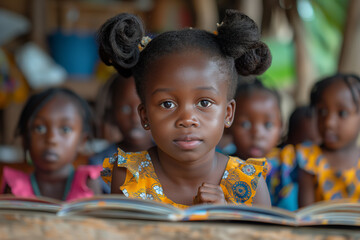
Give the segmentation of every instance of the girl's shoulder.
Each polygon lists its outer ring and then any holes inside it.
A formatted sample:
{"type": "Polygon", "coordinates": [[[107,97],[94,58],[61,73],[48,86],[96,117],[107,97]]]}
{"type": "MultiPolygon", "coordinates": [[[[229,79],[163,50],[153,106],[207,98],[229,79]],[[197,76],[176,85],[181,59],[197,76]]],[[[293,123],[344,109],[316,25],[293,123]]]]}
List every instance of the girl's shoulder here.
{"type": "Polygon", "coordinates": [[[32,188],[30,179],[30,175],[22,171],[5,166],[3,169],[2,181],[1,186],[1,192],[2,194],[7,186],[11,189],[12,194],[16,196],[23,196],[25,197],[30,196],[34,196],[34,194],[32,188]]]}
{"type": "Polygon", "coordinates": [[[227,202],[239,204],[240,203],[248,205],[252,205],[254,197],[256,193],[258,184],[262,176],[265,180],[267,173],[267,162],[265,158],[252,158],[245,160],[243,160],[237,157],[229,157],[229,160],[220,184],[224,193],[227,202]]]}
{"type": "Polygon", "coordinates": [[[317,171],[321,161],[325,161],[325,158],[323,158],[323,154],[321,148],[317,145],[310,142],[307,142],[296,145],[296,159],[298,164],[300,168],[305,170],[313,174],[317,171]]]}
{"type": "Polygon", "coordinates": [[[139,167],[143,162],[147,162],[151,161],[150,155],[149,155],[148,151],[134,152],[124,152],[122,149],[118,148],[117,153],[115,153],[112,157],[106,158],[104,159],[103,164],[103,168],[101,172],[101,176],[105,182],[109,183],[110,182],[111,182],[112,175],[112,171],[114,167],[114,166],[126,168],[127,169],[131,172],[136,175],[137,170],[138,171],[139,167]]]}
{"type": "Polygon", "coordinates": [[[235,169],[239,170],[245,174],[250,175],[248,174],[255,175],[263,175],[265,179],[268,169],[268,165],[266,159],[267,158],[250,158],[246,160],[244,160],[234,156],[230,156],[229,159],[226,169],[226,170],[235,169]]]}

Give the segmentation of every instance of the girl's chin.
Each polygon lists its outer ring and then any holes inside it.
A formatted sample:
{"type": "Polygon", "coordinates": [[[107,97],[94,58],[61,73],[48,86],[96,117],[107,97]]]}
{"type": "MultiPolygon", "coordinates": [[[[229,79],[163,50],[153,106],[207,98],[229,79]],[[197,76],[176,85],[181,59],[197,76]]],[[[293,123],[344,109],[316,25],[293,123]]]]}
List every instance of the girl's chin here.
{"type": "Polygon", "coordinates": [[[256,148],[250,148],[249,152],[249,156],[254,157],[252,158],[257,158],[264,157],[264,153],[262,149],[256,148]]]}

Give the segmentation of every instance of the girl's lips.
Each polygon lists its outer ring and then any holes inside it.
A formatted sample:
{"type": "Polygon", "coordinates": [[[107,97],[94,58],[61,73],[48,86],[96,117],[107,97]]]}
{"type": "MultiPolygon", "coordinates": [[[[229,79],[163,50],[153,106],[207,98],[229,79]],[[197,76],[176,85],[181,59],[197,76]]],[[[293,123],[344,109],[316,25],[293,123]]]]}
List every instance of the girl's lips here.
{"type": "Polygon", "coordinates": [[[324,136],[324,141],[327,142],[336,142],[338,139],[336,134],[328,132],[326,132],[324,136]]]}
{"type": "Polygon", "coordinates": [[[43,156],[44,160],[46,160],[48,162],[54,162],[58,161],[59,157],[58,154],[55,153],[50,151],[48,151],[44,153],[43,156]]]}
{"type": "Polygon", "coordinates": [[[198,138],[194,137],[180,137],[182,138],[175,139],[174,142],[177,146],[184,150],[190,150],[194,149],[200,145],[202,141],[198,138]]]}

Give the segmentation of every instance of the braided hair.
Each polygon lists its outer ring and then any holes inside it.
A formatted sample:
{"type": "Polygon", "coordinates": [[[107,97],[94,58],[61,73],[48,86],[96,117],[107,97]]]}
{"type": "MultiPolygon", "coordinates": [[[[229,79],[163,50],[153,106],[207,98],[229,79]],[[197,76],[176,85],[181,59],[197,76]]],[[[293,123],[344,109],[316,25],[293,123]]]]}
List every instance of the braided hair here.
{"type": "Polygon", "coordinates": [[[360,77],[354,74],[336,73],[336,74],[324,78],[317,82],[316,83],[313,87],[311,91],[310,98],[310,103],[311,107],[315,107],[318,102],[319,102],[325,89],[331,85],[336,82],[343,81],[349,89],[351,93],[352,97],[353,100],[357,110],[358,112],[360,109],[360,77]]]}
{"type": "Polygon", "coordinates": [[[254,78],[254,79],[244,81],[240,81],[240,82],[237,87],[235,95],[235,98],[246,97],[251,95],[255,92],[259,92],[260,91],[268,93],[273,96],[274,96],[277,102],[279,109],[281,109],[281,98],[279,92],[274,89],[269,88],[264,85],[258,78],[254,78]]]}
{"type": "Polygon", "coordinates": [[[238,76],[238,74],[245,76],[262,74],[271,64],[271,54],[267,45],[260,40],[260,32],[255,22],[247,16],[235,10],[227,10],[225,17],[222,23],[218,25],[217,34],[197,29],[186,29],[175,31],[169,31],[158,35],[148,43],[146,47],[140,52],[139,45],[145,33],[144,27],[142,21],[133,14],[123,13],[107,20],[101,27],[98,32],[99,56],[106,65],[114,66],[120,74],[127,76],[134,75],[136,84],[137,92],[142,102],[145,102],[144,91],[146,78],[152,63],[161,57],[168,54],[189,50],[199,50],[209,55],[209,57],[219,59],[220,61],[219,65],[222,71],[226,71],[230,76],[228,100],[234,97],[238,76]]]}

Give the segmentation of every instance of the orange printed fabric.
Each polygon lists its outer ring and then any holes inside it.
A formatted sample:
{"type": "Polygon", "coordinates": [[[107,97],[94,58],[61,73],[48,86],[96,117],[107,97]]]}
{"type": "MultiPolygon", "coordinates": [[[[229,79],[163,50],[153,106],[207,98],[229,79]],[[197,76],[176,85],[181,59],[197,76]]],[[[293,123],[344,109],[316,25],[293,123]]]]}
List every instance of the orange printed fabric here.
{"type": "Polygon", "coordinates": [[[297,146],[297,157],[300,168],[315,176],[316,186],[316,201],[349,198],[359,200],[360,198],[360,158],[357,162],[356,166],[342,171],[337,171],[332,169],[328,161],[322,153],[320,146],[309,144],[302,144],[297,146]]]}
{"type": "MultiPolygon", "coordinates": [[[[123,167],[127,169],[126,178],[124,184],[118,188],[120,189],[126,197],[146,199],[153,200],[175,206],[181,208],[185,208],[189,206],[175,203],[165,196],[161,183],[159,181],[152,164],[150,156],[147,151],[139,152],[132,152],[126,153],[120,149],[118,149],[118,153],[113,156],[104,160],[103,164],[102,179],[110,185],[112,176],[111,177],[112,170],[115,164],[119,167],[123,167]]],[[[228,163],[223,175],[220,185],[224,193],[225,198],[228,203],[252,205],[253,199],[255,195],[259,179],[262,174],[266,178],[267,166],[266,159],[249,159],[245,161],[235,157],[229,157],[228,163]]]]}

